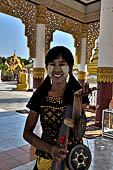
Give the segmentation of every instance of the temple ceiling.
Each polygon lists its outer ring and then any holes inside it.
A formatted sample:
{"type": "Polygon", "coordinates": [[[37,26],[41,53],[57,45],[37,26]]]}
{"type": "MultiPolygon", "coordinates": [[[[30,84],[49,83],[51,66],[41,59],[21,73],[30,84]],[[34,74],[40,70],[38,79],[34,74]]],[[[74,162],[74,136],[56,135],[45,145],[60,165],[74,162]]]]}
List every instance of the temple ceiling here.
{"type": "Polygon", "coordinates": [[[81,37],[82,29],[84,24],[87,24],[88,29],[87,56],[87,62],[88,64],[90,58],[92,55],[92,49],[94,48],[95,42],[99,35],[99,31],[100,27],[99,25],[100,15],[100,8],[97,6],[101,4],[101,0],[48,0],[0,0],[0,12],[2,12],[13,16],[21,19],[23,24],[25,24],[25,35],[27,36],[28,40],[28,46],[30,49],[30,57],[35,59],[36,55],[36,24],[45,22],[46,26],[46,52],[49,48],[50,43],[52,40],[52,36],[55,31],[55,30],[59,30],[72,34],[75,41],[76,53],[78,63],[80,63],[80,55],[81,41],[81,37]]]}

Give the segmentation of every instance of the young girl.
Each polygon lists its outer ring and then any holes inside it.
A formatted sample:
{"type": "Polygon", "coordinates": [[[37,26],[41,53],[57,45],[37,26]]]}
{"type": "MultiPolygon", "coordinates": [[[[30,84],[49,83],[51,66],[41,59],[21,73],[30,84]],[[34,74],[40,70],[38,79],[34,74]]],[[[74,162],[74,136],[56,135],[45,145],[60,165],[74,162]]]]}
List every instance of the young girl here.
{"type": "Polygon", "coordinates": [[[30,112],[27,118],[24,130],[24,139],[27,141],[36,148],[37,159],[36,164],[34,169],[43,170],[47,170],[51,169],[51,164],[53,159],[54,159],[59,162],[65,158],[66,158],[66,152],[71,148],[76,145],[82,143],[82,139],[75,139],[71,130],[70,131],[68,145],[67,150],[61,147],[57,146],[57,141],[61,126],[62,122],[63,116],[65,112],[67,104],[73,105],[74,93],[80,89],[81,89],[81,85],[79,83],[74,77],[72,74],[72,69],[74,62],[74,60],[72,54],[68,48],[62,46],[58,46],[53,48],[47,53],[45,61],[46,67],[48,74],[47,76],[39,88],[36,90],[31,98],[28,103],[27,106],[30,110],[30,112]],[[39,117],[40,114],[40,118],[42,129],[42,135],[40,139],[36,134],[33,133],[33,132],[39,117]],[[65,153],[65,154],[61,154],[62,152],[65,153]]]}

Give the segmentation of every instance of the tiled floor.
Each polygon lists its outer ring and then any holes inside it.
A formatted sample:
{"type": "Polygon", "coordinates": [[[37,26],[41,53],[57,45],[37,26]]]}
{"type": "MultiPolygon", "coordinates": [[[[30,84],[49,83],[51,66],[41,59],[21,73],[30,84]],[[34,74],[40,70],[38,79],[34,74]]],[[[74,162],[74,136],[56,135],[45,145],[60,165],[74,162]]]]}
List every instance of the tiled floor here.
{"type": "Polygon", "coordinates": [[[34,149],[33,148],[33,152],[29,145],[25,145],[21,147],[19,147],[15,149],[8,150],[0,153],[0,169],[3,170],[7,170],[23,165],[29,162],[30,162],[36,158],[34,152],[33,153],[34,149]],[[28,151],[31,150],[30,152],[28,151]]]}
{"type": "MultiPolygon", "coordinates": [[[[32,169],[35,163],[35,157],[36,159],[35,152],[35,148],[30,146],[23,138],[22,133],[23,135],[23,129],[26,117],[26,115],[14,112],[3,112],[3,109],[1,113],[0,111],[0,158],[0,170],[12,170],[10,169],[17,170],[28,170],[32,169]]],[[[94,139],[84,139],[84,144],[85,144],[90,148],[92,155],[92,161],[89,170],[113,170],[113,160],[112,162],[113,154],[113,140],[108,138],[103,138],[102,136],[94,139]]]]}
{"type": "MultiPolygon", "coordinates": [[[[21,114],[11,110],[14,107],[10,106],[11,104],[10,100],[11,98],[11,94],[14,98],[10,91],[10,97],[8,92],[8,98],[4,90],[2,94],[0,90],[0,98],[1,102],[3,102],[2,106],[2,110],[0,107],[0,170],[32,170],[35,163],[35,157],[36,159],[35,152],[35,148],[28,144],[23,138],[23,130],[25,122],[27,115],[25,114],[21,114]],[[3,101],[2,99],[2,95],[4,99],[3,101]],[[5,104],[5,99],[9,98],[7,99],[5,104]],[[4,110],[6,106],[7,110],[4,110]]],[[[113,139],[105,138],[101,136],[94,139],[84,139],[84,144],[88,146],[90,149],[92,156],[92,161],[89,170],[113,170],[113,139]]],[[[18,101],[15,96],[15,101],[12,102],[14,106],[14,102],[18,105],[17,111],[19,108],[19,102],[20,98],[18,96],[18,101]]],[[[37,125],[39,129],[39,130],[35,129],[35,133],[41,134],[41,130],[39,124],[37,125]]],[[[21,97],[23,97],[27,95],[24,93],[22,93],[21,97]]],[[[23,99],[24,102],[27,102],[27,97],[26,100],[23,99]]],[[[20,105],[22,105],[21,101],[20,105]]],[[[28,93],[27,96],[28,98],[28,93]]],[[[23,104],[24,107],[24,103],[23,104]]]]}
{"type": "MultiPolygon", "coordinates": [[[[3,108],[0,113],[0,170],[9,170],[16,167],[23,165],[30,162],[31,161],[30,167],[34,165],[34,162],[31,162],[32,161],[36,159],[35,150],[36,149],[29,144],[23,139],[23,130],[25,122],[27,115],[22,114],[18,113],[12,111],[12,112],[3,111],[3,108]]],[[[27,166],[23,166],[26,168],[27,166]]],[[[29,166],[29,163],[28,165],[29,166]]]]}

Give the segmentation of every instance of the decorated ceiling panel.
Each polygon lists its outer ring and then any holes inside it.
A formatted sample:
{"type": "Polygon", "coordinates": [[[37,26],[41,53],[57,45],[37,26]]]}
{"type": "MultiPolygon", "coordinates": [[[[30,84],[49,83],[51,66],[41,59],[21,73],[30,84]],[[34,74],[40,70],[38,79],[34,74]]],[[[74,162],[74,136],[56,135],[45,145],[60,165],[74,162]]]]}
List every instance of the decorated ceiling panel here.
{"type": "Polygon", "coordinates": [[[75,1],[86,4],[87,5],[91,3],[94,3],[102,0],[75,0],[75,1]]]}

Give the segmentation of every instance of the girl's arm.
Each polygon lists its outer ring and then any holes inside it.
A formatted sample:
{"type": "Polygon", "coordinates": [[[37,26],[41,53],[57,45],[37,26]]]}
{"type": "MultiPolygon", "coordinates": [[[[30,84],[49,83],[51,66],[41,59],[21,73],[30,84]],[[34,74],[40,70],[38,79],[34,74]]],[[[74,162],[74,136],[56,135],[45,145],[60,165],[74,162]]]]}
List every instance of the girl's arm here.
{"type": "Polygon", "coordinates": [[[36,112],[32,110],[30,110],[30,112],[27,118],[25,125],[23,136],[25,140],[33,146],[39,149],[47,152],[51,154],[53,158],[57,160],[57,161],[61,161],[60,160],[65,158],[66,156],[66,154],[62,155],[61,153],[63,152],[66,153],[67,151],[66,149],[58,147],[59,146],[54,146],[44,141],[39,137],[35,134],[33,132],[34,129],[38,120],[39,114],[36,112]]]}
{"type": "Polygon", "coordinates": [[[33,146],[40,149],[45,151],[50,152],[51,145],[47,143],[42,140],[41,139],[41,138],[37,136],[37,135],[33,133],[33,131],[35,127],[39,117],[39,114],[36,112],[32,110],[30,110],[30,112],[26,120],[26,123],[25,124],[23,136],[25,140],[31,144],[33,146]]]}

